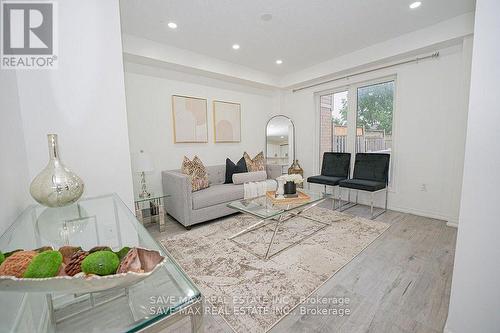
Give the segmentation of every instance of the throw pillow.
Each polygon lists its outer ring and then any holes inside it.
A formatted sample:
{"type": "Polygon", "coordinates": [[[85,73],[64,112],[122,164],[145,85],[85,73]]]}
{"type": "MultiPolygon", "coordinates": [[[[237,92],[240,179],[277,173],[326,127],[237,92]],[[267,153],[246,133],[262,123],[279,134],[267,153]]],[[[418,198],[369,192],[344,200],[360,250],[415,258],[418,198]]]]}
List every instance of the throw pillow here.
{"type": "Polygon", "coordinates": [[[181,172],[191,177],[192,188],[192,192],[194,192],[209,187],[208,175],[206,171],[205,167],[200,159],[196,155],[191,162],[185,155],[181,167],[181,172]]]}
{"type": "Polygon", "coordinates": [[[255,172],[251,172],[241,173],[233,175],[233,183],[237,185],[246,183],[251,182],[259,182],[264,181],[267,179],[267,175],[266,171],[257,171],[255,172]]]}
{"type": "Polygon", "coordinates": [[[234,174],[239,173],[243,173],[248,171],[247,168],[246,163],[244,158],[242,157],[236,164],[233,162],[228,158],[226,158],[226,166],[225,179],[225,183],[233,183],[232,179],[233,175],[234,174]]]}
{"type": "Polygon", "coordinates": [[[243,156],[245,160],[247,168],[249,172],[258,171],[265,171],[265,160],[263,152],[258,153],[252,160],[249,155],[245,152],[243,156]]]}

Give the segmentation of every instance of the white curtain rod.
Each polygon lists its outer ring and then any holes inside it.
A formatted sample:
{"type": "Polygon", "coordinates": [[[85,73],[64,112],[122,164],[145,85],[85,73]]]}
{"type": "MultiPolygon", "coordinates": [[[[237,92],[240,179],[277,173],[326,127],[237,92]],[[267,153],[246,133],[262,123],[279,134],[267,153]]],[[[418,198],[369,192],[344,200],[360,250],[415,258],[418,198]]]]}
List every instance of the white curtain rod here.
{"type": "Polygon", "coordinates": [[[376,71],[393,67],[405,64],[417,62],[428,59],[435,58],[439,57],[439,52],[435,52],[430,55],[425,56],[421,57],[417,57],[414,59],[404,61],[396,63],[375,68],[363,71],[333,79],[313,84],[294,89],[291,90],[294,94],[295,92],[325,84],[341,80],[350,78],[351,77],[369,73],[376,71]]]}

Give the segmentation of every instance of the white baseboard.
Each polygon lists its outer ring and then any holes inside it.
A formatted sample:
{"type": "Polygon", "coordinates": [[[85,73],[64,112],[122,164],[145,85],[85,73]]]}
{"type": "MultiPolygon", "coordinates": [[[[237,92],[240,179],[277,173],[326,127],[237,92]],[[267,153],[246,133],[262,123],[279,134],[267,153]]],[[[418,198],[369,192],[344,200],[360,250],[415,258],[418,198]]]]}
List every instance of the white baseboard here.
{"type": "Polygon", "coordinates": [[[454,221],[449,221],[445,224],[450,227],[458,228],[458,222],[454,221]]]}
{"type": "Polygon", "coordinates": [[[429,218],[441,220],[446,221],[447,226],[458,227],[458,222],[455,218],[432,212],[416,209],[403,207],[391,206],[389,201],[389,205],[388,209],[400,212],[405,213],[416,215],[429,218]]]}

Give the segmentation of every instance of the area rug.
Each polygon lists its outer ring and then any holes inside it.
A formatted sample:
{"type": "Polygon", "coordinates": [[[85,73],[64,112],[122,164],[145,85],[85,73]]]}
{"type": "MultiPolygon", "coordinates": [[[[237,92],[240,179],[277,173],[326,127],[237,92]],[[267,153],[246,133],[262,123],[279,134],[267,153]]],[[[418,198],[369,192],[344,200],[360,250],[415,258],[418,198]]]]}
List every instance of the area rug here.
{"type": "Polygon", "coordinates": [[[316,207],[306,211],[304,215],[330,224],[328,226],[303,217],[298,217],[286,222],[277,232],[271,253],[278,253],[267,261],[258,257],[264,255],[274,230],[274,225],[267,226],[238,237],[233,241],[227,238],[255,223],[257,219],[250,216],[241,214],[195,228],[182,234],[163,239],[162,243],[200,289],[206,300],[212,305],[204,310],[221,315],[235,332],[265,332],[307,297],[384,232],[390,224],[370,220],[316,207]],[[320,230],[308,237],[316,230],[320,230]]]}

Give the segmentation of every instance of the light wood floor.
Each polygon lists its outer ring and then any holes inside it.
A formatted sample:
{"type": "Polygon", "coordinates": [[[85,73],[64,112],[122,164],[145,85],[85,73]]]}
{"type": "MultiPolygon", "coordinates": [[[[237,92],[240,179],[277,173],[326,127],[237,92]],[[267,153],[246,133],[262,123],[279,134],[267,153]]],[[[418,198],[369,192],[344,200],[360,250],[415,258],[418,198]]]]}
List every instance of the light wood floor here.
{"type": "MultiPolygon", "coordinates": [[[[359,255],[338,272],[314,293],[311,297],[349,298],[351,315],[344,316],[301,314],[300,306],[289,314],[270,330],[271,333],[286,332],[379,332],[383,333],[398,332],[408,333],[413,332],[425,333],[442,332],[447,316],[450,293],[456,235],[456,229],[447,226],[444,221],[389,211],[376,219],[392,224],[390,228],[359,255]]],[[[204,332],[233,332],[220,316],[204,315],[204,332]]],[[[167,221],[167,231],[160,234],[155,224],[148,228],[156,239],[171,235],[188,231],[175,221],[167,221]]],[[[355,215],[369,218],[369,206],[356,206],[346,212],[355,215]]],[[[176,332],[189,332],[189,322],[181,323],[169,331],[176,332]]],[[[308,304],[301,308],[303,313],[309,308],[327,308],[333,305],[308,304]]],[[[325,209],[331,207],[330,202],[324,202],[325,209]]]]}

